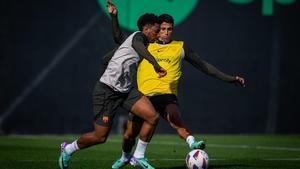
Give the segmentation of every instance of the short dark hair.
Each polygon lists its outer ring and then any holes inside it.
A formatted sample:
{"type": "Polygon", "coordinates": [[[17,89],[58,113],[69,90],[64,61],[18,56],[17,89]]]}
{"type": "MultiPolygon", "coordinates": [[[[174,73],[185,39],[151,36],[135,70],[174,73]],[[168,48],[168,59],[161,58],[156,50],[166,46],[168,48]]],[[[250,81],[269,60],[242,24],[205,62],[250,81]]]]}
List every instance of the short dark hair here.
{"type": "Polygon", "coordinates": [[[160,23],[166,22],[167,23],[172,23],[170,24],[174,25],[174,20],[172,16],[168,14],[161,14],[159,17],[160,23]]]}
{"type": "Polygon", "coordinates": [[[144,26],[149,24],[150,25],[154,25],[155,23],[159,24],[160,23],[159,20],[158,16],[154,15],[156,14],[150,13],[146,13],[141,16],[140,17],[137,22],[137,25],[140,31],[142,31],[142,30],[144,26]]]}

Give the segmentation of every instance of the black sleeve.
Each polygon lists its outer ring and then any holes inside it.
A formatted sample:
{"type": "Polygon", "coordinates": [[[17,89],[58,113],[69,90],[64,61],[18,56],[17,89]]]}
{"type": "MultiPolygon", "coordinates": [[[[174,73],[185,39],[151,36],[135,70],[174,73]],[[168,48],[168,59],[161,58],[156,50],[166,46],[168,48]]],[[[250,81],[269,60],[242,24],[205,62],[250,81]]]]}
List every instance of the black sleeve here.
{"type": "Polygon", "coordinates": [[[111,51],[107,53],[102,57],[101,62],[100,71],[100,75],[102,75],[106,69],[108,65],[109,61],[110,61],[114,54],[117,49],[116,47],[115,49],[114,49],[111,51]]]}
{"type": "Polygon", "coordinates": [[[111,15],[112,23],[113,36],[114,38],[115,43],[120,44],[122,44],[126,39],[127,38],[125,34],[124,36],[124,34],[120,28],[118,20],[118,16],[116,15],[111,15]]]}
{"type": "Polygon", "coordinates": [[[235,77],[233,76],[228,75],[220,71],[215,67],[199,57],[199,55],[191,49],[187,47],[184,45],[185,60],[187,61],[194,66],[194,67],[208,75],[209,75],[216,78],[227,82],[231,82],[235,81],[235,77]]]}
{"type": "Polygon", "coordinates": [[[132,42],[132,46],[136,51],[139,55],[140,57],[144,58],[150,62],[153,65],[155,70],[159,70],[161,68],[160,66],[155,59],[150,53],[147,49],[146,45],[148,44],[146,37],[140,32],[134,35],[132,42]]]}

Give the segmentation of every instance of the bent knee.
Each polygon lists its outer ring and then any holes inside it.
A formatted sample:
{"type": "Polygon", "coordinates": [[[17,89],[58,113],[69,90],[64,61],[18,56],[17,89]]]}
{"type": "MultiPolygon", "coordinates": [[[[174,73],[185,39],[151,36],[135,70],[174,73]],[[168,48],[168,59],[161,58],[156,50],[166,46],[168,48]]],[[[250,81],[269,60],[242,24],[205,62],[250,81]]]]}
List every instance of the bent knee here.
{"type": "Polygon", "coordinates": [[[158,123],[160,118],[158,113],[156,113],[154,114],[147,119],[144,120],[146,121],[150,124],[153,125],[157,125],[157,123],[158,123]]]}
{"type": "Polygon", "coordinates": [[[155,115],[153,120],[156,125],[159,121],[160,117],[158,113],[155,114],[157,115],[155,115]]]}

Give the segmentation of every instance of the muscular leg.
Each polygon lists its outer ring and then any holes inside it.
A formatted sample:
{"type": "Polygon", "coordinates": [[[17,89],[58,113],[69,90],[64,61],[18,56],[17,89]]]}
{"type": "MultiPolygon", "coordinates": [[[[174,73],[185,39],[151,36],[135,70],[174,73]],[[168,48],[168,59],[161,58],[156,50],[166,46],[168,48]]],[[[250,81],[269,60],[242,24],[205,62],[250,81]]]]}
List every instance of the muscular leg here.
{"type": "Polygon", "coordinates": [[[150,142],[150,141],[155,130],[155,128],[159,120],[159,115],[155,110],[148,98],[146,96],[142,96],[132,107],[130,111],[136,115],[137,115],[145,120],[142,126],[139,135],[140,133],[140,139],[145,142],[150,142]]]}
{"type": "Polygon", "coordinates": [[[135,160],[136,160],[135,163],[139,165],[139,166],[143,168],[154,169],[154,167],[150,165],[148,161],[145,157],[145,152],[154,132],[159,119],[159,115],[155,110],[148,98],[144,96],[142,96],[132,107],[131,112],[139,116],[144,119],[140,132],[140,138],[138,141],[135,151],[133,155],[135,160]]]}
{"type": "Polygon", "coordinates": [[[165,116],[164,118],[168,121],[172,128],[173,128],[177,131],[178,135],[186,141],[191,149],[204,149],[205,147],[205,142],[203,141],[195,141],[195,139],[192,135],[190,131],[185,127],[181,118],[179,107],[178,105],[174,104],[170,104],[166,106],[165,112],[165,116]]]}
{"type": "Polygon", "coordinates": [[[168,106],[167,104],[165,111],[165,115],[164,119],[169,123],[171,127],[175,129],[180,137],[185,140],[191,133],[184,125],[182,120],[180,110],[178,105],[174,104],[169,104],[168,106]]]}
{"type": "Polygon", "coordinates": [[[71,158],[71,155],[80,149],[86,148],[96,144],[103,143],[105,142],[107,138],[111,127],[106,127],[95,124],[94,125],[94,131],[87,133],[83,135],[77,140],[76,140],[70,144],[68,144],[65,142],[61,144],[61,150],[62,150],[61,154],[59,158],[59,167],[62,169],[67,168],[68,166],[68,164],[71,158]]]}
{"type": "Polygon", "coordinates": [[[103,143],[105,142],[109,134],[111,127],[106,127],[96,124],[94,124],[94,131],[87,133],[83,135],[77,140],[77,144],[80,150],[81,149],[86,148],[91,146],[94,145],[98,144],[103,143]]]}
{"type": "Polygon", "coordinates": [[[138,123],[132,121],[128,121],[127,126],[127,128],[124,134],[123,139],[122,149],[123,149],[121,158],[115,162],[112,166],[113,169],[117,168],[121,168],[127,164],[130,157],[129,157],[131,150],[135,143],[135,139],[138,133],[140,134],[140,138],[138,141],[135,151],[133,155],[135,160],[134,164],[138,164],[139,165],[143,167],[141,168],[153,168],[144,157],[148,143],[149,143],[154,132],[154,131],[159,119],[159,116],[157,112],[156,112],[148,98],[144,96],[142,96],[131,108],[131,112],[136,115],[144,119],[144,122],[138,123]]]}
{"type": "Polygon", "coordinates": [[[127,124],[127,128],[123,136],[123,139],[122,148],[124,152],[129,153],[131,152],[133,147],[135,144],[135,140],[139,133],[143,122],[139,123],[138,122],[128,121],[127,124]]]}
{"type": "Polygon", "coordinates": [[[139,133],[141,126],[143,122],[141,120],[140,124],[139,122],[135,122],[128,120],[127,123],[127,128],[124,134],[123,135],[122,149],[122,153],[121,158],[114,162],[112,166],[112,169],[118,169],[123,167],[128,164],[132,156],[131,151],[133,147],[135,144],[135,140],[137,136],[139,133]]]}

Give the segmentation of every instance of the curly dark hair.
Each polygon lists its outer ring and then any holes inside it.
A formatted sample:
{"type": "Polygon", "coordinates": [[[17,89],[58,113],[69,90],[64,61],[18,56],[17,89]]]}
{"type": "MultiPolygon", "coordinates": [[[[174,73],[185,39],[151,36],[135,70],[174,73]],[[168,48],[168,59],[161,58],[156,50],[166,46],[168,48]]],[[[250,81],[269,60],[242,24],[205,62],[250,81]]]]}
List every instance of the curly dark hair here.
{"type": "Polygon", "coordinates": [[[150,24],[148,25],[153,25],[157,23],[160,24],[158,16],[154,15],[156,14],[150,13],[146,13],[141,16],[140,17],[137,22],[137,25],[140,31],[142,31],[142,30],[144,26],[150,24]]]}
{"type": "Polygon", "coordinates": [[[158,17],[161,24],[163,22],[169,23],[173,25],[174,25],[174,20],[172,16],[168,14],[162,14],[158,17]]]}

